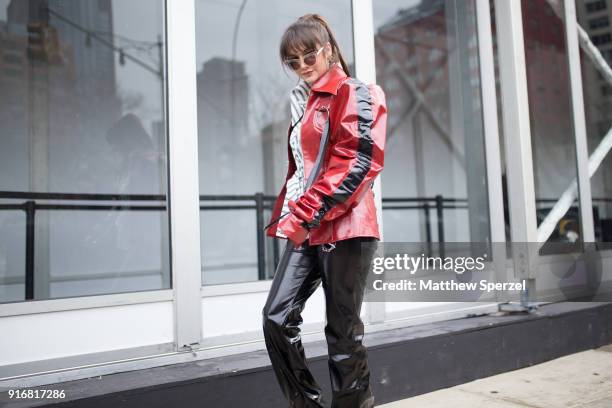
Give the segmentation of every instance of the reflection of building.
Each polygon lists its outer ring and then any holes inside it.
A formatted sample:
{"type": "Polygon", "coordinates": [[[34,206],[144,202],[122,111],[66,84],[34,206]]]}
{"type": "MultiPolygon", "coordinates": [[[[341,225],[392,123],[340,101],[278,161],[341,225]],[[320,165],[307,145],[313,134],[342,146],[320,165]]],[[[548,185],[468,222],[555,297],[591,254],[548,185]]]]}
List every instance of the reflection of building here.
{"type": "MultiPolygon", "coordinates": [[[[443,123],[448,124],[448,89],[447,56],[448,50],[444,0],[435,0],[420,3],[413,7],[399,10],[396,15],[378,29],[375,37],[376,45],[377,81],[386,90],[388,105],[397,111],[404,112],[414,101],[414,95],[407,99],[406,94],[412,94],[400,77],[398,70],[422,86],[422,90],[426,97],[426,103],[436,110],[439,118],[443,123]],[[438,73],[437,80],[428,85],[429,74],[438,73]]],[[[397,115],[397,122],[402,121],[406,115],[397,115]]],[[[392,130],[398,123],[389,122],[392,130]]],[[[391,137],[397,137],[394,133],[391,137]]]]}
{"type": "MultiPolygon", "coordinates": [[[[583,75],[585,79],[585,96],[591,105],[598,108],[587,110],[587,124],[593,127],[586,133],[604,135],[612,125],[612,88],[583,56],[583,75]]],[[[608,63],[612,66],[612,3],[606,7],[598,6],[598,2],[593,3],[582,0],[577,2],[576,12],[579,24],[583,27],[608,63]]]]}
{"type": "Polygon", "coordinates": [[[0,122],[2,126],[2,134],[0,138],[3,146],[0,150],[0,184],[8,186],[7,190],[26,189],[28,176],[24,145],[25,141],[23,136],[27,128],[27,118],[24,106],[26,99],[27,70],[26,55],[27,38],[9,33],[8,26],[5,22],[0,22],[0,90],[0,122]],[[10,178],[6,176],[10,174],[10,178]]]}
{"type": "Polygon", "coordinates": [[[90,30],[110,43],[114,43],[111,0],[85,0],[68,2],[63,0],[12,0],[7,9],[8,21],[22,26],[32,22],[41,22],[51,25],[57,29],[62,44],[71,48],[74,62],[76,93],[79,105],[88,111],[96,111],[96,115],[83,113],[78,121],[78,125],[82,127],[80,134],[90,134],[104,129],[120,117],[121,106],[117,97],[115,70],[115,53],[110,47],[95,40],[88,39],[83,29],[90,30]],[[54,12],[50,13],[43,11],[48,6],[54,12]]]}
{"type": "Polygon", "coordinates": [[[221,192],[236,194],[240,193],[251,194],[256,191],[262,191],[262,177],[261,140],[250,136],[248,126],[249,104],[249,82],[244,63],[221,58],[212,58],[204,63],[202,69],[197,75],[198,81],[198,124],[200,157],[200,174],[215,174],[215,183],[207,182],[206,178],[200,178],[200,190],[202,194],[223,193],[221,192]]]}
{"type": "MultiPolygon", "coordinates": [[[[467,199],[471,217],[455,217],[456,213],[449,216],[447,233],[455,239],[486,239],[488,222],[477,214],[486,213],[487,200],[486,194],[477,180],[484,175],[485,167],[483,157],[484,141],[481,121],[473,120],[480,115],[479,63],[472,2],[450,2],[442,0],[431,0],[399,11],[377,29],[375,37],[377,82],[385,90],[390,114],[388,122],[384,196],[419,198],[442,195],[446,198],[467,199]],[[471,219],[469,226],[464,220],[471,219]]],[[[397,222],[388,222],[397,228],[397,239],[418,240],[425,236],[426,231],[418,231],[426,224],[424,211],[401,212],[395,211],[388,216],[397,216],[397,222]],[[413,235],[406,235],[407,230],[411,230],[413,235]]]]}
{"type": "MultiPolygon", "coordinates": [[[[523,13],[526,63],[529,101],[531,115],[532,147],[537,199],[557,199],[576,176],[575,146],[571,116],[571,106],[570,81],[567,60],[567,50],[564,32],[564,23],[546,0],[523,1],[523,13]]],[[[607,96],[601,92],[602,82],[597,80],[597,76],[582,53],[585,102],[591,108],[585,110],[587,127],[589,153],[593,150],[612,123],[609,116],[610,109],[600,109],[591,107],[605,107],[607,96]],[[608,124],[604,130],[607,115],[608,124]]],[[[606,166],[602,166],[591,180],[592,197],[609,197],[612,193],[611,184],[604,181],[611,178],[606,166]]],[[[600,11],[586,12],[586,2],[578,2],[576,11],[584,16],[579,22],[589,33],[595,44],[600,31],[589,29],[592,21],[602,15],[600,11]]],[[[602,203],[593,202],[599,209],[594,215],[597,230],[601,218],[606,218],[602,203]]],[[[551,204],[540,203],[542,215],[550,211],[551,204]]],[[[577,207],[568,211],[567,218],[577,217],[577,207]]]]}
{"type": "MultiPolygon", "coordinates": [[[[534,163],[534,177],[537,199],[557,199],[576,175],[575,146],[572,136],[572,131],[569,80],[569,72],[567,66],[567,52],[563,29],[564,25],[546,0],[531,0],[522,2],[526,66],[529,103],[531,114],[532,151],[534,163]]],[[[541,203],[545,207],[544,214],[551,209],[548,204],[541,203]]]]}
{"type": "Polygon", "coordinates": [[[71,141],[70,135],[74,135],[73,120],[78,103],[75,96],[74,63],[72,55],[66,47],[60,43],[63,59],[62,64],[51,64],[28,57],[28,34],[25,27],[10,20],[0,26],[0,115],[0,122],[3,128],[2,143],[8,148],[0,149],[1,174],[8,175],[9,179],[1,181],[11,185],[17,190],[32,188],[44,189],[48,188],[45,174],[49,171],[48,162],[61,146],[69,146],[71,141]],[[8,153],[5,158],[2,152],[8,153]]]}
{"type": "MultiPolygon", "coordinates": [[[[436,0],[421,3],[413,7],[401,9],[389,20],[378,28],[375,37],[377,82],[385,91],[389,111],[396,113],[388,118],[387,146],[393,146],[386,158],[385,180],[393,179],[385,184],[385,195],[393,197],[406,196],[426,196],[427,192],[424,183],[424,163],[420,159],[424,154],[421,142],[423,130],[419,126],[420,115],[416,112],[409,116],[410,109],[416,102],[416,96],[409,86],[408,80],[422,85],[424,73],[433,72],[431,65],[440,65],[434,58],[439,58],[446,54],[443,1],[436,0]],[[407,163],[399,157],[410,157],[413,168],[407,169],[399,163],[407,163]],[[405,177],[406,172],[415,176],[407,183],[397,182],[405,177]],[[431,48],[422,46],[425,41],[429,44],[436,44],[431,48]]],[[[427,97],[426,103],[436,108],[439,120],[447,124],[448,100],[447,87],[442,83],[447,82],[444,62],[437,83],[433,83],[424,93],[427,97]]]]}
{"type": "Polygon", "coordinates": [[[19,128],[16,134],[30,134],[29,146],[25,145],[18,150],[26,155],[20,162],[23,168],[16,173],[32,174],[26,188],[42,191],[90,191],[94,183],[108,191],[112,191],[112,176],[107,172],[102,172],[109,164],[104,155],[87,158],[87,171],[77,176],[75,169],[76,161],[65,158],[87,153],[76,148],[85,144],[102,152],[108,147],[103,136],[109,126],[121,117],[121,105],[117,96],[114,62],[114,52],[110,47],[95,40],[88,41],[84,30],[91,30],[113,43],[111,0],[70,2],[55,0],[41,0],[19,1],[12,0],[7,7],[7,30],[9,36],[23,38],[17,47],[24,56],[22,73],[26,73],[22,84],[17,86],[22,98],[14,107],[24,112],[20,115],[10,117],[19,128]],[[58,42],[64,58],[63,64],[56,65],[29,59],[26,50],[28,43],[27,24],[37,24],[57,32],[58,42]],[[47,7],[54,12],[47,12],[47,7]]]}
{"type": "Polygon", "coordinates": [[[263,193],[271,195],[278,194],[284,183],[287,170],[288,152],[288,133],[288,121],[280,121],[275,123],[271,123],[264,127],[261,132],[261,138],[263,147],[264,163],[264,186],[263,193]]]}
{"type": "MultiPolygon", "coordinates": [[[[199,175],[200,195],[214,195],[225,194],[232,195],[253,194],[263,190],[263,172],[264,167],[262,139],[259,134],[249,134],[249,115],[250,85],[244,62],[215,57],[204,62],[201,71],[197,72],[199,175]]],[[[227,282],[228,278],[238,280],[251,279],[257,273],[252,244],[252,238],[255,233],[253,211],[201,211],[203,230],[201,239],[204,247],[208,248],[201,266],[207,271],[204,275],[206,283],[227,282]],[[218,244],[231,239],[232,246],[218,244]],[[233,260],[228,267],[228,259],[233,260]]],[[[227,203],[233,205],[245,203],[233,201],[227,203]]],[[[211,202],[203,202],[205,206],[211,202]]]]}

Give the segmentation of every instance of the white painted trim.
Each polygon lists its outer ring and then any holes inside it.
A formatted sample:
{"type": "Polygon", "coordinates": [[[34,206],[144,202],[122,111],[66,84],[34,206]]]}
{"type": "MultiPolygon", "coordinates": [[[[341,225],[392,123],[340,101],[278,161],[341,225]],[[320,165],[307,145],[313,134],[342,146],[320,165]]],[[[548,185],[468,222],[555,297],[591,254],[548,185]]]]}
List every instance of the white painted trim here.
{"type": "Polygon", "coordinates": [[[267,292],[271,289],[272,279],[262,281],[258,281],[212,285],[204,285],[201,289],[201,297],[205,298],[210,297],[255,293],[262,293],[267,292]]]}
{"type": "Polygon", "coordinates": [[[175,339],[179,350],[182,346],[199,344],[202,336],[201,298],[200,291],[202,284],[201,272],[199,204],[198,156],[196,62],[195,9],[194,0],[166,0],[167,48],[168,138],[169,174],[169,200],[172,285],[175,295],[175,339]]]}
{"type": "MultiPolygon", "coordinates": [[[[476,20],[478,36],[479,59],[482,109],[485,144],[485,154],[487,178],[488,200],[490,231],[490,240],[492,244],[492,259],[495,266],[496,281],[501,282],[511,281],[511,277],[506,267],[507,253],[505,245],[498,244],[506,241],[502,179],[502,162],[499,139],[499,123],[494,64],[494,54],[489,0],[476,0],[476,20]]],[[[509,301],[508,294],[499,293],[498,301],[509,301]]]]}
{"type": "Polygon", "coordinates": [[[491,22],[489,0],[476,0],[476,17],[478,36],[479,57],[482,109],[484,130],[488,196],[489,202],[489,218],[491,233],[491,242],[505,242],[505,225],[503,216],[504,212],[501,157],[499,141],[497,102],[491,22]]]}
{"type": "Polygon", "coordinates": [[[169,289],[161,290],[135,292],[90,296],[76,297],[34,301],[0,304],[0,318],[12,316],[75,310],[127,305],[168,301],[173,299],[173,291],[169,289]]]}
{"type": "MultiPolygon", "coordinates": [[[[366,83],[376,83],[375,51],[374,38],[373,7],[372,0],[352,0],[352,15],[353,37],[356,77],[366,83]]],[[[382,189],[381,182],[382,174],[375,179],[373,187],[374,199],[377,212],[377,219],[381,240],[384,241],[384,229],[382,211],[382,189]]],[[[364,302],[366,309],[366,322],[381,322],[385,320],[385,307],[384,303],[364,302]]]]}
{"type": "MultiPolygon", "coordinates": [[[[521,7],[521,1],[495,0],[495,8],[501,89],[504,137],[511,232],[511,241],[517,243],[530,243],[537,242],[537,226],[535,202],[535,194],[528,95],[521,7]]],[[[534,285],[538,254],[533,245],[525,245],[521,249],[517,244],[512,252],[516,277],[528,279],[528,286],[534,285]]]]}
{"type": "Polygon", "coordinates": [[[595,240],[590,179],[588,167],[589,157],[587,143],[586,123],[584,107],[581,67],[580,60],[580,47],[578,42],[575,0],[564,0],[563,4],[565,25],[565,35],[567,47],[567,54],[569,69],[571,102],[576,155],[579,200],[580,206],[580,217],[583,242],[594,242],[595,240]]]}

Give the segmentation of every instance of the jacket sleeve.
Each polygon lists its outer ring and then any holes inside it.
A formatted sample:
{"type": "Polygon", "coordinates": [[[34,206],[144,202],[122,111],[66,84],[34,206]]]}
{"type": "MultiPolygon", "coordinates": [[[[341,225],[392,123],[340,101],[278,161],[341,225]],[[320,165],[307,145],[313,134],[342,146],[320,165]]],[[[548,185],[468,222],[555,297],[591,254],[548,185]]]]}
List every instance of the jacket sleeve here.
{"type": "Polygon", "coordinates": [[[339,217],[351,209],[371,187],[376,176],[383,170],[387,112],[384,93],[378,85],[369,86],[352,78],[341,85],[333,102],[330,113],[330,137],[327,149],[329,160],[313,183],[297,201],[289,201],[290,215],[278,226],[296,237],[295,243],[306,236],[305,231],[318,227],[321,221],[329,221],[339,217]]]}

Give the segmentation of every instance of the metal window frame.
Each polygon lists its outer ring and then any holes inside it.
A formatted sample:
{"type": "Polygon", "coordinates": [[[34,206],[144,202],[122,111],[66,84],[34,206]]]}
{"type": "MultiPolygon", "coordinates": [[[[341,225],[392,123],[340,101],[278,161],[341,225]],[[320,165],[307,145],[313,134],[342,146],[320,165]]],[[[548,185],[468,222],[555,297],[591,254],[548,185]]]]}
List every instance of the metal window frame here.
{"type": "Polygon", "coordinates": [[[506,163],[511,236],[514,243],[513,254],[515,276],[519,279],[525,279],[529,293],[533,293],[535,288],[536,266],[538,259],[538,252],[533,250],[533,245],[516,245],[516,243],[537,243],[537,228],[534,178],[531,143],[531,134],[526,70],[521,5],[521,1],[494,0],[496,23],[501,92],[504,139],[506,163]]]}
{"type": "MultiPolygon", "coordinates": [[[[351,4],[355,71],[355,77],[366,83],[376,83],[375,51],[374,34],[373,9],[372,0],[352,0],[351,4]],[[358,31],[355,27],[359,27],[358,31]]],[[[364,302],[366,310],[366,322],[371,323],[380,322],[384,322],[386,317],[386,308],[384,303],[376,302],[364,302]]],[[[384,229],[382,213],[382,199],[381,174],[374,182],[373,189],[375,205],[377,212],[377,218],[381,240],[384,240],[384,229]]]]}
{"type": "Polygon", "coordinates": [[[202,331],[201,272],[199,194],[196,64],[195,0],[166,0],[167,78],[167,98],[169,177],[170,244],[172,283],[172,288],[174,295],[175,338],[177,350],[191,350],[199,345],[203,336],[202,331]]]}
{"type": "MultiPolygon", "coordinates": [[[[494,58],[489,0],[475,0],[476,6],[481,87],[482,109],[484,128],[487,180],[489,192],[489,217],[491,237],[491,242],[505,242],[505,226],[504,219],[499,215],[504,213],[504,209],[502,185],[502,172],[498,125],[498,112],[494,66],[494,58]]],[[[505,269],[505,254],[502,262],[505,269]]]]}
{"type": "MultiPolygon", "coordinates": [[[[483,126],[485,140],[486,168],[487,177],[491,242],[505,242],[505,228],[503,216],[500,220],[499,214],[503,214],[503,194],[501,186],[501,161],[499,141],[496,92],[490,12],[488,0],[474,0],[475,4],[479,59],[483,126]]],[[[373,0],[352,0],[353,29],[358,26],[359,30],[354,30],[354,36],[356,76],[365,83],[376,83],[376,76],[373,9],[373,0]]],[[[387,311],[385,303],[377,302],[366,302],[368,323],[387,323],[391,321],[410,321],[417,314],[422,317],[427,314],[424,310],[387,311]]],[[[476,307],[486,311],[495,311],[499,302],[482,302],[478,305],[454,302],[443,306],[445,315],[453,314],[454,318],[460,317],[462,310],[470,310],[476,307]]],[[[508,272],[505,247],[498,245],[493,257],[492,265],[498,278],[507,276],[508,272]]],[[[375,202],[378,213],[378,220],[381,231],[381,240],[384,240],[383,230],[381,176],[374,182],[375,202]]],[[[427,308],[432,311],[441,306],[435,305],[427,308]]]]}
{"type": "Polygon", "coordinates": [[[586,124],[585,106],[582,77],[582,67],[580,57],[580,47],[576,6],[574,0],[563,0],[563,14],[565,25],[565,37],[568,56],[568,65],[570,80],[570,89],[572,113],[572,121],[574,130],[576,163],[578,168],[577,176],[578,186],[578,195],[580,206],[580,225],[584,244],[585,258],[588,267],[595,268],[597,259],[612,258],[612,249],[603,249],[597,248],[595,237],[591,183],[588,168],[589,157],[586,124]]]}
{"type": "Polygon", "coordinates": [[[159,290],[133,292],[99,295],[65,298],[24,302],[8,303],[0,305],[0,318],[14,316],[63,311],[80,310],[105,307],[168,301],[173,299],[173,292],[169,289],[159,290]]]}
{"type": "MultiPolygon", "coordinates": [[[[195,39],[195,0],[166,0],[163,30],[166,43],[165,54],[167,70],[165,74],[164,105],[166,123],[168,162],[168,214],[170,234],[169,254],[171,261],[172,289],[141,291],[1,304],[0,317],[107,307],[168,301],[174,301],[174,348],[177,352],[197,346],[202,338],[200,249],[197,133],[195,39]]],[[[133,356],[141,356],[141,351],[152,346],[144,346],[130,349],[133,356]]],[[[117,355],[125,356],[125,352],[117,351],[117,355]]],[[[107,354],[112,359],[113,351],[107,354]]],[[[88,357],[83,356],[84,365],[88,357]]]]}
{"type": "MultiPolygon", "coordinates": [[[[486,171],[489,206],[490,240],[492,244],[492,261],[495,275],[498,282],[510,281],[511,277],[508,273],[506,245],[501,244],[506,242],[502,180],[502,162],[499,137],[499,129],[498,106],[496,94],[496,84],[494,64],[494,55],[492,25],[489,0],[475,0],[480,76],[483,123],[485,142],[485,155],[486,171]]],[[[498,301],[508,301],[508,294],[499,294],[498,301]]]]}
{"type": "MultiPolygon", "coordinates": [[[[503,0],[494,0],[497,24],[499,61],[505,135],[518,135],[514,137],[504,137],[508,179],[508,194],[510,203],[510,221],[512,241],[516,243],[538,243],[537,230],[533,161],[526,72],[521,2],[510,2],[503,0]]],[[[586,134],[579,49],[576,22],[575,6],[572,0],[563,0],[564,28],[568,54],[567,59],[570,78],[571,111],[574,136],[582,236],[585,243],[594,242],[594,232],[590,183],[588,175],[588,152],[586,142],[586,134]]],[[[514,245],[513,255],[515,276],[526,279],[528,288],[528,300],[533,300],[529,293],[535,293],[538,269],[547,270],[547,265],[572,263],[572,257],[562,254],[540,255],[536,245],[514,245]]],[[[586,246],[584,250],[589,250],[594,246],[586,246]]]]}
{"type": "MultiPolygon", "coordinates": [[[[0,304],[0,317],[4,317],[20,315],[94,308],[165,301],[174,299],[174,289],[151,290],[103,294],[46,299],[20,302],[4,303],[0,304]]],[[[174,4],[188,2],[194,0],[182,0],[174,1],[164,0],[164,21],[162,27],[164,37],[167,45],[169,40],[168,31],[168,3],[174,4]]],[[[166,81],[163,98],[164,113],[167,120],[167,107],[171,104],[167,97],[168,93],[168,81],[166,81]]],[[[172,129],[167,126],[166,131],[167,150],[171,144],[171,133],[176,133],[177,129],[172,129]]],[[[169,190],[168,208],[169,222],[172,223],[172,206],[170,202],[171,191],[169,190]]],[[[167,46],[164,56],[168,62],[167,46]]],[[[168,247],[169,255],[172,256],[172,248],[168,247]]],[[[169,77],[164,71],[164,79],[169,77]]],[[[171,265],[171,274],[175,265],[171,265]]],[[[181,192],[174,193],[179,197],[181,192]]]]}
{"type": "MultiPolygon", "coordinates": [[[[374,63],[374,50],[372,0],[350,0],[351,8],[353,47],[356,77],[367,83],[375,83],[376,77],[374,63]],[[359,30],[354,29],[359,25],[359,30]]],[[[202,298],[206,297],[252,293],[259,293],[268,292],[271,286],[271,280],[228,284],[208,285],[202,286],[201,293],[202,298]]],[[[384,304],[365,302],[366,312],[366,322],[384,322],[384,304]]],[[[383,232],[381,192],[380,177],[378,177],[374,184],[375,201],[380,232],[382,237],[383,232]]],[[[210,339],[206,339],[204,343],[213,344],[210,339]]]]}
{"type": "MultiPolygon", "coordinates": [[[[476,0],[479,35],[486,39],[479,43],[481,74],[481,83],[487,162],[487,182],[494,187],[489,187],[489,212],[491,220],[491,232],[492,242],[503,242],[505,235],[503,219],[499,220],[498,214],[503,214],[503,196],[501,188],[501,170],[498,128],[497,121],[497,101],[495,95],[495,81],[493,59],[491,24],[487,0],[476,0]]],[[[376,83],[373,8],[373,0],[351,0],[351,8],[355,69],[355,76],[366,83],[376,83]]],[[[242,283],[202,286],[201,297],[267,292],[270,288],[271,280],[260,282],[246,282],[242,283]]],[[[365,302],[367,323],[380,323],[386,320],[386,309],[383,302],[365,302]]],[[[384,241],[384,227],[382,213],[382,197],[381,176],[376,179],[374,186],[375,202],[381,237],[384,241]]],[[[501,255],[496,258],[500,263],[494,267],[506,274],[505,250],[501,255]]]]}
{"type": "Polygon", "coordinates": [[[168,204],[170,235],[170,252],[172,289],[76,297],[4,304],[0,310],[0,317],[48,312],[155,302],[173,300],[175,312],[175,339],[177,351],[198,345],[202,337],[200,247],[199,214],[198,152],[195,41],[195,0],[164,0],[165,14],[164,35],[166,43],[165,51],[166,65],[164,105],[166,124],[168,163],[168,204]]]}
{"type": "MultiPolygon", "coordinates": [[[[272,282],[271,278],[263,281],[254,281],[230,283],[211,284],[201,285],[201,298],[228,295],[233,295],[253,293],[264,293],[269,291],[271,287],[272,282]]],[[[366,0],[362,2],[354,0],[346,0],[351,2],[352,20],[352,28],[354,52],[357,53],[357,47],[355,47],[356,38],[355,37],[356,30],[354,28],[354,7],[355,3],[361,3],[369,4],[372,0],[366,0]]],[[[357,62],[357,58],[355,55],[355,62],[356,70],[359,71],[357,62]]],[[[196,88],[195,77],[193,87],[196,88]]],[[[380,197],[380,194],[375,192],[376,196],[380,197]]],[[[376,181],[374,188],[376,192],[376,181]]],[[[380,221],[378,225],[383,225],[380,221]]],[[[364,6],[362,4],[358,7],[364,6]]],[[[362,68],[366,66],[363,64],[362,68]]]]}
{"type": "MultiPolygon", "coordinates": [[[[577,30],[577,18],[574,0],[563,0],[562,6],[564,11],[565,33],[570,81],[570,88],[572,115],[572,120],[574,131],[575,150],[577,169],[578,191],[580,207],[580,220],[583,242],[594,242],[595,240],[590,179],[588,172],[588,153],[586,125],[580,56],[580,49],[577,30]]],[[[588,250],[594,246],[589,245],[584,249],[588,250]]]]}

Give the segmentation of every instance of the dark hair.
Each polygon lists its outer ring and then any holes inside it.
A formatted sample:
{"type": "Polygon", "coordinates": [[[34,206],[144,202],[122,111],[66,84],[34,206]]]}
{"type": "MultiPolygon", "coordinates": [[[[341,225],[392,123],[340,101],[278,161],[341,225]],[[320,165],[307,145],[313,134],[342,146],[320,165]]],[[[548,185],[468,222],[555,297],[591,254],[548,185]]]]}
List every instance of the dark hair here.
{"type": "Polygon", "coordinates": [[[330,42],[332,49],[332,62],[340,62],[345,73],[350,77],[350,72],[333,33],[326,20],[320,14],[307,14],[300,17],[285,30],[280,43],[280,54],[281,62],[293,55],[306,50],[315,50],[317,45],[322,46],[328,42],[330,42]]]}

